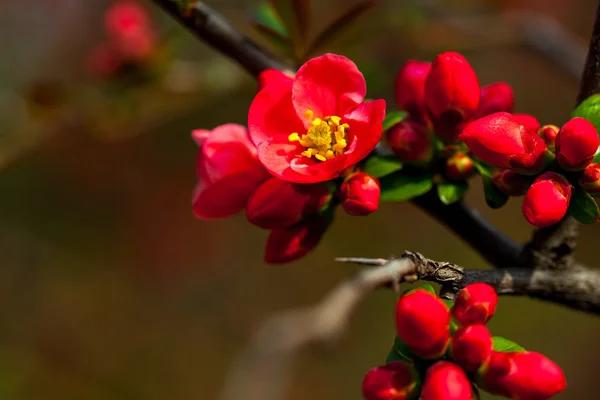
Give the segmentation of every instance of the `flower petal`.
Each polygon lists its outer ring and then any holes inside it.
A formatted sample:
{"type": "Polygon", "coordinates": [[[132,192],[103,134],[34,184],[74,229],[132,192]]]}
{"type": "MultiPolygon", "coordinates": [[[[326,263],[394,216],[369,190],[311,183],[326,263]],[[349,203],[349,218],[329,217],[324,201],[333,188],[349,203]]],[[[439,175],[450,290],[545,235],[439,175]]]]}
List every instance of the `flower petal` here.
{"type": "Polygon", "coordinates": [[[297,116],[292,103],[292,79],[288,80],[280,80],[272,82],[259,92],[255,97],[250,107],[248,117],[248,129],[251,139],[257,146],[273,137],[280,135],[286,135],[286,137],[293,132],[304,133],[304,127],[302,122],[297,116]]]}
{"type": "Polygon", "coordinates": [[[312,177],[303,173],[295,171],[291,165],[297,159],[305,159],[309,163],[316,164],[320,163],[313,159],[309,159],[300,155],[303,149],[297,142],[291,143],[286,136],[281,135],[258,145],[258,152],[259,160],[268,171],[273,175],[281,179],[292,182],[301,183],[312,183],[317,181],[312,177]]]}
{"type": "Polygon", "coordinates": [[[200,130],[195,130],[192,134],[197,143],[204,138],[202,142],[202,151],[206,158],[212,157],[225,146],[229,146],[233,144],[238,144],[245,147],[248,153],[255,157],[257,153],[255,145],[251,141],[248,132],[244,126],[232,123],[222,125],[218,126],[208,133],[208,137],[204,137],[205,133],[200,130]]]}
{"type": "Polygon", "coordinates": [[[350,125],[350,135],[356,139],[356,148],[351,151],[348,149],[345,154],[349,155],[347,166],[357,163],[368,155],[376,147],[380,140],[382,135],[382,122],[385,116],[386,110],[386,104],[385,100],[375,100],[362,103],[351,110],[344,116],[344,120],[350,125]]]}
{"type": "MultiPolygon", "coordinates": [[[[332,54],[325,55],[311,59],[299,69],[293,83],[292,100],[298,116],[302,117],[305,111],[310,109],[314,112],[314,116],[320,118],[333,115],[343,115],[348,108],[357,105],[363,100],[366,93],[366,83],[364,77],[353,62],[345,57],[332,54]]],[[[308,127],[307,121],[304,126],[308,127]]]]}

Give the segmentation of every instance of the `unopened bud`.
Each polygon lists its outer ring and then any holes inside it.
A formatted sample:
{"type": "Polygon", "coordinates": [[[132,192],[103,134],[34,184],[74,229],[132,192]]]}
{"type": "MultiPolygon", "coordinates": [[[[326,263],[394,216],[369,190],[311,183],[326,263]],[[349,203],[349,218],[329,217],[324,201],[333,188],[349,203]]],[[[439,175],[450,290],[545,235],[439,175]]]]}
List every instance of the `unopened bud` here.
{"type": "Polygon", "coordinates": [[[417,391],[419,383],[417,373],[411,364],[399,361],[395,361],[382,366],[374,368],[367,372],[362,383],[362,393],[365,400],[403,400],[411,398],[413,394],[417,391]]]}
{"type": "Polygon", "coordinates": [[[582,173],[578,181],[579,184],[584,190],[593,195],[600,195],[600,164],[593,163],[589,165],[582,173]]]}
{"type": "Polygon", "coordinates": [[[374,212],[378,209],[380,198],[380,185],[377,179],[363,172],[358,172],[348,177],[341,186],[340,191],[340,199],[343,209],[351,215],[358,216],[365,216],[374,212]]]}
{"type": "Polygon", "coordinates": [[[492,181],[493,183],[499,191],[509,196],[521,196],[525,194],[532,181],[529,178],[509,169],[499,169],[494,172],[492,176],[492,181]]]}
{"type": "Polygon", "coordinates": [[[597,131],[593,125],[588,121],[580,117],[576,117],[567,122],[560,130],[557,135],[555,144],[556,152],[556,159],[560,166],[566,170],[571,171],[578,171],[583,169],[592,163],[594,155],[598,149],[600,142],[597,131]]]}
{"type": "Polygon", "coordinates": [[[467,372],[474,372],[483,364],[489,360],[492,350],[492,337],[485,325],[479,324],[462,326],[453,334],[451,346],[452,359],[464,368],[467,372]]]}
{"type": "Polygon", "coordinates": [[[493,287],[484,283],[475,283],[467,286],[460,291],[458,296],[452,309],[452,315],[461,325],[484,324],[494,315],[498,300],[498,297],[493,287]]]}
{"type": "Polygon", "coordinates": [[[458,180],[463,180],[469,178],[474,172],[474,162],[470,157],[463,153],[457,153],[447,159],[446,164],[446,175],[449,179],[458,180]]]}
{"type": "Polygon", "coordinates": [[[433,143],[432,139],[427,132],[424,126],[416,122],[408,120],[404,120],[388,130],[387,135],[387,141],[391,149],[401,162],[426,163],[431,160],[433,153],[433,143]]]}
{"type": "Polygon", "coordinates": [[[562,175],[552,172],[546,172],[538,176],[525,195],[522,208],[523,214],[529,223],[539,228],[546,227],[558,223],[565,215],[568,209],[571,193],[571,187],[568,181],[562,175]]]}
{"type": "Polygon", "coordinates": [[[555,146],[556,137],[560,129],[560,128],[554,125],[544,125],[538,130],[538,134],[544,141],[549,149],[553,151],[555,146]]]}
{"type": "Polygon", "coordinates": [[[422,391],[421,396],[421,400],[472,400],[473,396],[471,382],[463,370],[457,365],[448,361],[439,361],[427,369],[422,391]]]}

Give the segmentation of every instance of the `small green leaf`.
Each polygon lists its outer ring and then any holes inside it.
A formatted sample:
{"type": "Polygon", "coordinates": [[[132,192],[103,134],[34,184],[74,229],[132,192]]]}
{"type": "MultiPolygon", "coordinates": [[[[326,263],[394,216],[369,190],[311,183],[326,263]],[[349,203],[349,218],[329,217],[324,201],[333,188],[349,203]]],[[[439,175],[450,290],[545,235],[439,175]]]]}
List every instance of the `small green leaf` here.
{"type": "Polygon", "coordinates": [[[446,181],[437,185],[438,196],[442,203],[448,205],[456,202],[461,200],[464,196],[469,187],[467,181],[446,181]]]}
{"type": "Polygon", "coordinates": [[[597,221],[600,213],[598,206],[593,197],[583,189],[577,186],[573,189],[569,206],[569,212],[578,222],[585,224],[592,224],[597,221]]]}
{"type": "Polygon", "coordinates": [[[594,94],[582,102],[572,113],[572,117],[583,117],[594,125],[596,129],[600,132],[600,94],[594,94]]]}
{"type": "Polygon", "coordinates": [[[375,6],[378,0],[364,0],[359,2],[345,12],[318,34],[306,51],[303,58],[305,58],[315,53],[319,50],[325,47],[346,28],[366,11],[375,6]]]}
{"type": "Polygon", "coordinates": [[[480,175],[491,178],[494,167],[476,158],[473,158],[475,168],[476,168],[480,175]]]}
{"type": "Polygon", "coordinates": [[[424,284],[422,285],[417,287],[413,287],[406,290],[402,293],[402,296],[412,293],[417,290],[421,289],[426,291],[437,296],[437,294],[433,286],[429,284],[424,284]]]}
{"type": "Polygon", "coordinates": [[[594,155],[593,162],[594,163],[600,163],[600,147],[599,147],[594,155]]]}
{"type": "Polygon", "coordinates": [[[525,352],[526,349],[514,342],[503,337],[497,336],[492,336],[493,347],[492,345],[493,350],[501,352],[525,352]]]}
{"type": "Polygon", "coordinates": [[[407,117],[408,113],[404,111],[392,111],[388,113],[387,112],[386,116],[383,121],[383,130],[384,132],[388,130],[393,126],[400,122],[405,118],[407,117]]]}
{"type": "Polygon", "coordinates": [[[271,32],[272,35],[276,36],[281,40],[286,40],[291,43],[290,35],[283,21],[274,8],[272,4],[264,3],[257,7],[252,19],[253,25],[262,33],[267,32],[271,32]],[[258,28],[259,25],[263,28],[258,28]]]}
{"type": "Polygon", "coordinates": [[[394,156],[383,156],[373,155],[368,157],[364,163],[362,170],[366,173],[376,178],[381,178],[402,169],[403,164],[394,156]]]}
{"type": "Polygon", "coordinates": [[[433,176],[430,172],[413,170],[409,172],[401,171],[387,176],[380,180],[381,186],[381,201],[403,201],[408,200],[414,197],[422,195],[428,192],[433,186],[433,176]]]}
{"type": "Polygon", "coordinates": [[[396,336],[392,348],[388,354],[386,359],[386,363],[394,361],[402,361],[412,363],[414,363],[415,356],[411,353],[406,344],[403,343],[400,338],[396,336]]]}
{"type": "Polygon", "coordinates": [[[491,177],[487,176],[482,176],[483,181],[485,198],[486,202],[490,208],[495,209],[499,208],[506,204],[509,198],[509,196],[501,192],[493,183],[491,177]]]}

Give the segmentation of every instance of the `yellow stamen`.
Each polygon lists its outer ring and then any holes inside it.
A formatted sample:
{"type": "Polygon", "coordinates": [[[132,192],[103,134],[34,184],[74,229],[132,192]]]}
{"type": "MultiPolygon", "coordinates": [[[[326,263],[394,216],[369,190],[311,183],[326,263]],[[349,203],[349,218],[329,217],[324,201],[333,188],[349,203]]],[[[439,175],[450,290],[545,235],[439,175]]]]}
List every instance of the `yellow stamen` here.
{"type": "Polygon", "coordinates": [[[294,132],[287,137],[290,142],[297,142],[307,149],[299,154],[311,159],[314,155],[315,160],[325,161],[343,153],[345,148],[347,147],[346,134],[350,128],[348,124],[341,124],[341,118],[338,116],[327,116],[323,118],[314,118],[314,114],[312,110],[305,110],[304,117],[311,123],[306,134],[300,135],[294,132]]]}

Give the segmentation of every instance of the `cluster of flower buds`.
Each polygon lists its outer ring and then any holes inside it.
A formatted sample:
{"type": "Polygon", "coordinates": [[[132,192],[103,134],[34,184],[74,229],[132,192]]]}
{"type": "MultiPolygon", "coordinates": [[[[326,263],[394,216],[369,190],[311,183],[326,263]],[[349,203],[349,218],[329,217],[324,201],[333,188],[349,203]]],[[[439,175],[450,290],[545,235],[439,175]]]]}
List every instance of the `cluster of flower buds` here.
{"type": "Polygon", "coordinates": [[[493,175],[493,182],[499,191],[510,196],[525,195],[522,210],[527,221],[537,227],[547,227],[560,221],[568,211],[573,187],[579,186],[590,194],[596,194],[600,185],[600,176],[597,172],[598,165],[592,163],[600,143],[597,131],[593,125],[585,119],[577,117],[570,120],[560,128],[552,125],[539,126],[536,120],[503,112],[498,112],[476,120],[470,123],[459,136],[466,144],[475,156],[498,169],[493,175]]]}
{"type": "Polygon", "coordinates": [[[401,161],[418,166],[424,166],[439,158],[446,159],[443,175],[448,179],[455,181],[468,179],[474,172],[474,164],[466,148],[457,141],[458,136],[466,125],[473,120],[499,111],[512,112],[514,105],[513,91],[507,83],[499,82],[480,88],[477,76],[465,58],[458,53],[447,52],[438,55],[432,63],[413,60],[407,62],[398,73],[395,84],[395,95],[397,107],[408,112],[409,116],[388,130],[386,136],[389,147],[401,161]]]}
{"type": "Polygon", "coordinates": [[[344,57],[328,54],[308,61],[294,77],[275,70],[264,71],[259,78],[259,91],[250,107],[248,128],[235,124],[222,125],[210,131],[198,129],[191,134],[200,148],[197,170],[199,180],[194,194],[193,207],[196,216],[205,219],[226,217],[245,209],[247,220],[257,226],[271,231],[266,245],[265,260],[269,263],[284,263],[302,257],[316,246],[330,224],[335,206],[340,205],[349,215],[366,216],[377,210],[380,199],[380,185],[377,179],[357,169],[355,165],[373,150],[381,137],[385,106],[384,100],[363,101],[366,90],[364,78],[354,63],[344,57]]]}
{"type": "Polygon", "coordinates": [[[423,400],[472,400],[476,386],[493,394],[520,400],[542,400],[550,398],[565,389],[566,381],[562,370],[548,358],[538,353],[526,351],[508,340],[492,336],[485,325],[494,314],[498,298],[493,288],[483,282],[466,286],[460,293],[451,308],[437,296],[431,287],[412,290],[400,297],[396,309],[396,319],[397,337],[393,352],[401,355],[392,357],[387,364],[370,370],[364,378],[362,386],[363,397],[367,400],[399,400],[419,398],[423,400]]]}
{"type": "Polygon", "coordinates": [[[106,11],[104,17],[104,29],[108,40],[94,48],[88,57],[88,66],[91,72],[100,77],[107,78],[112,77],[127,67],[132,67],[144,65],[149,62],[156,53],[157,47],[157,35],[150,16],[146,10],[136,0],[116,0],[106,11]]]}

